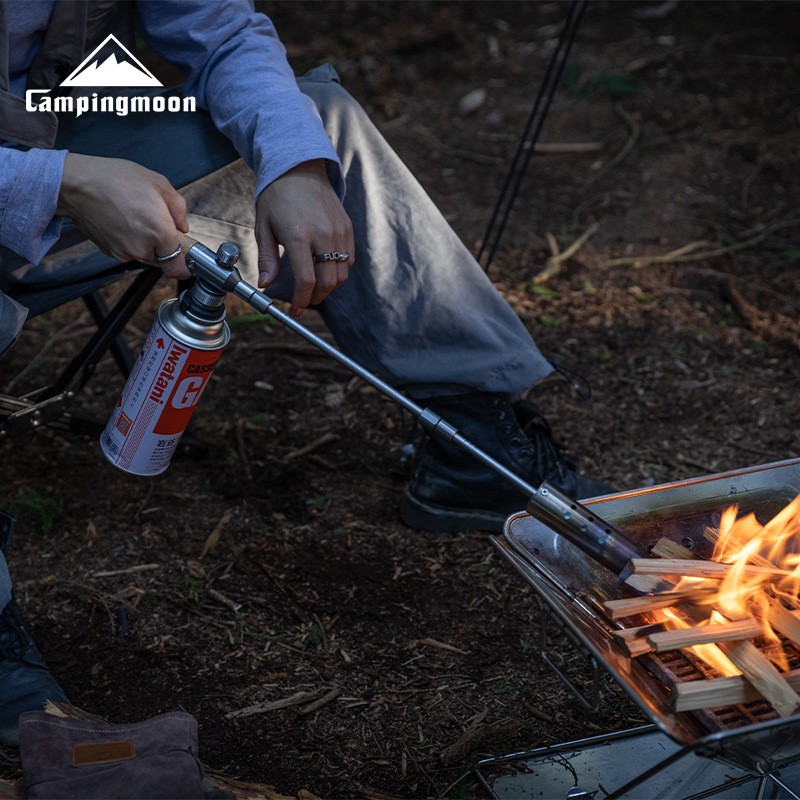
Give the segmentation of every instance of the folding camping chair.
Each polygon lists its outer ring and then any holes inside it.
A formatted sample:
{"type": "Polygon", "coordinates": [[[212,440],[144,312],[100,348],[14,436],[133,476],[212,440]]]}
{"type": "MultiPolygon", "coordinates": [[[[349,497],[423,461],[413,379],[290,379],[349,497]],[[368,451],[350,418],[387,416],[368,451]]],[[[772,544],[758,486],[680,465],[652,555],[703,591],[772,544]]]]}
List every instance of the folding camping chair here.
{"type": "MultiPolygon", "coordinates": [[[[131,373],[133,359],[120,334],[162,275],[161,270],[142,263],[130,262],[113,265],[97,274],[66,283],[17,284],[5,289],[5,293],[29,309],[29,319],[79,298],[83,300],[98,328],[78,354],[52,382],[22,396],[0,394],[0,436],[17,434],[46,423],[80,432],[96,432],[103,424],[68,409],[69,401],[87,383],[99,361],[109,350],[124,377],[131,373]],[[133,273],[138,273],[110,311],[106,305],[101,289],[133,273]]],[[[237,160],[239,156],[230,141],[215,128],[209,116],[203,112],[166,114],[144,113],[122,117],[111,114],[85,114],[76,119],[69,118],[61,122],[56,147],[82,154],[129,159],[166,176],[175,188],[181,188],[237,160]]]]}
{"type": "Polygon", "coordinates": [[[29,319],[79,298],[84,301],[97,327],[95,332],[62,372],[42,386],[21,396],[0,393],[0,436],[21,434],[43,424],[52,424],[78,432],[92,433],[103,427],[100,422],[69,410],[68,401],[87,384],[101,358],[110,350],[121,373],[125,379],[133,367],[133,358],[121,336],[123,330],[162,275],[161,270],[145,264],[132,262],[119,265],[101,276],[63,286],[39,288],[15,287],[7,293],[29,310],[29,319]],[[105,286],[121,279],[134,271],[138,273],[113,308],[109,309],[100,290],[105,286]]]}

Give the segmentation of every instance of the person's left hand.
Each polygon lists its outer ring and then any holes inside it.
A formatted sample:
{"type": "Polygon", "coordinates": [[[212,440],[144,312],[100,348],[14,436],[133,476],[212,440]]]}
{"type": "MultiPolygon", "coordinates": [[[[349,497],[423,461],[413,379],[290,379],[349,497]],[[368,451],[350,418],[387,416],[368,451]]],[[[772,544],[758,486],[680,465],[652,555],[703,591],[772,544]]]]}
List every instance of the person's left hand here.
{"type": "Polygon", "coordinates": [[[259,287],[265,288],[277,277],[279,265],[278,245],[283,245],[293,272],[295,286],[291,306],[291,315],[298,316],[311,304],[318,304],[334,289],[347,279],[348,270],[354,263],[354,242],[351,222],[329,180],[324,160],[319,159],[302,163],[285,173],[265,188],[257,198],[255,232],[258,248],[259,287]],[[313,255],[335,251],[349,253],[347,261],[314,263],[313,255]]]}

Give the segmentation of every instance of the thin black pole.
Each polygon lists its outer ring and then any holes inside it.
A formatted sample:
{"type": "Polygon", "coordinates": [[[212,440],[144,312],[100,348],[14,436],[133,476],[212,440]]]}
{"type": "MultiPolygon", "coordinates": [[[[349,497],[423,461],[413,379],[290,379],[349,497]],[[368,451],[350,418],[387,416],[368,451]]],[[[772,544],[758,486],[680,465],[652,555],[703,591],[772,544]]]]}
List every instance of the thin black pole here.
{"type": "Polygon", "coordinates": [[[515,201],[531,160],[534,150],[565,67],[586,6],[586,0],[572,0],[559,41],[549,61],[545,75],[536,97],[496,203],[476,258],[480,264],[488,247],[488,253],[483,268],[486,273],[495,256],[515,201]]]}

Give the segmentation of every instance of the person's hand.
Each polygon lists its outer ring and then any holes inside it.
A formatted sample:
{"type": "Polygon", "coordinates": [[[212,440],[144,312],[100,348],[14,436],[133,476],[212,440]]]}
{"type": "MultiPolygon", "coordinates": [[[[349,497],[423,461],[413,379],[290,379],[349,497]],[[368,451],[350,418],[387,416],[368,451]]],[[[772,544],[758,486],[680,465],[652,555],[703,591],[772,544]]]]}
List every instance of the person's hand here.
{"type": "Polygon", "coordinates": [[[158,265],[170,278],[187,278],[190,273],[181,254],[165,262],[157,263],[154,257],[168,255],[177,249],[179,232],[188,233],[188,220],[185,201],[164,176],[130,161],[67,153],[58,199],[57,214],[72,218],[78,228],[105,253],[122,262],[135,260],[158,265]]]}
{"type": "Polygon", "coordinates": [[[298,316],[311,304],[318,304],[334,289],[346,280],[355,255],[352,225],[328,178],[324,160],[314,160],[299,164],[274,181],[261,192],[256,203],[256,226],[255,231],[258,248],[259,287],[265,288],[277,277],[279,264],[278,246],[282,245],[287,254],[294,278],[294,293],[291,305],[291,315],[298,316]],[[349,253],[347,261],[314,263],[313,255],[337,251],[349,253]]]}

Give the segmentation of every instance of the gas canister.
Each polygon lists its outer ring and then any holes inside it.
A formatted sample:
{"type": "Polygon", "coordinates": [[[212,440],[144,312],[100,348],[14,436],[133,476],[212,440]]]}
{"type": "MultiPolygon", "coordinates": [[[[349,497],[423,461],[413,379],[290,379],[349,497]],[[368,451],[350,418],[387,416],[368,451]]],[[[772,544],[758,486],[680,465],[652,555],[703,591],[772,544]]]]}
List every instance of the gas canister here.
{"type": "Polygon", "coordinates": [[[199,279],[177,299],[168,300],[161,304],[155,320],[101,438],[102,451],[111,463],[127,473],[145,476],[157,475],[167,469],[181,437],[230,336],[224,305],[225,292],[199,279]]]}

